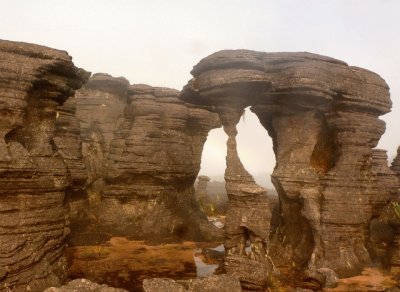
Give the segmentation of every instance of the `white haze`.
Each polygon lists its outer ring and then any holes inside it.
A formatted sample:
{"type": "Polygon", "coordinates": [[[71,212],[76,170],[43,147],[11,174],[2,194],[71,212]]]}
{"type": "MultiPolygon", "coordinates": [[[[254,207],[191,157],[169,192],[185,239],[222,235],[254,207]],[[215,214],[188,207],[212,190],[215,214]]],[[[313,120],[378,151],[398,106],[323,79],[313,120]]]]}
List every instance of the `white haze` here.
{"type": "MultiPolygon", "coordinates": [[[[387,122],[387,130],[378,146],[388,150],[389,158],[393,158],[400,141],[399,131],[400,117],[400,86],[399,81],[400,59],[400,0],[269,0],[204,0],[200,1],[178,0],[163,1],[103,0],[40,0],[0,0],[0,38],[40,44],[68,51],[76,65],[94,73],[103,72],[116,76],[125,76],[132,83],[145,83],[155,86],[165,86],[181,89],[191,77],[189,72],[200,59],[218,50],[243,48],[261,51],[308,51],[341,59],[352,65],[363,67],[376,72],[384,78],[391,88],[393,111],[382,118],[387,122]]],[[[274,161],[270,139],[254,115],[247,112],[245,122],[240,122],[238,139],[239,153],[244,164],[253,174],[272,172],[274,161]]],[[[220,128],[212,132],[204,150],[201,173],[222,175],[225,167],[225,137],[220,128]]]]}

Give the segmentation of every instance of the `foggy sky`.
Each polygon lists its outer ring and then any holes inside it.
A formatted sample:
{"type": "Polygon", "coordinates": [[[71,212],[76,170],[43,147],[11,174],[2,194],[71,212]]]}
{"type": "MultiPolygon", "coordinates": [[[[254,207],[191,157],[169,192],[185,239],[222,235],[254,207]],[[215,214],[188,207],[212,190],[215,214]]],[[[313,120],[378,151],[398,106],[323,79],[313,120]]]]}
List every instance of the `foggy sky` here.
{"type": "MultiPolygon", "coordinates": [[[[0,39],[30,42],[68,51],[76,65],[94,73],[99,72],[125,77],[132,83],[145,83],[155,86],[173,87],[180,90],[191,77],[190,70],[202,58],[221,49],[248,49],[260,51],[306,51],[330,56],[344,61],[351,65],[362,67],[374,71],[383,77],[390,86],[393,104],[392,112],[382,117],[387,122],[387,130],[378,146],[389,151],[389,159],[393,158],[400,141],[400,86],[399,82],[400,62],[400,1],[396,0],[250,0],[204,0],[200,1],[178,0],[160,1],[98,0],[43,0],[39,1],[25,0],[0,0],[0,39]]],[[[238,145],[240,156],[245,166],[251,173],[272,172],[274,162],[271,141],[255,116],[248,112],[239,127],[238,145]]],[[[226,138],[221,129],[212,132],[205,146],[201,173],[206,174],[222,174],[225,167],[226,138]]]]}

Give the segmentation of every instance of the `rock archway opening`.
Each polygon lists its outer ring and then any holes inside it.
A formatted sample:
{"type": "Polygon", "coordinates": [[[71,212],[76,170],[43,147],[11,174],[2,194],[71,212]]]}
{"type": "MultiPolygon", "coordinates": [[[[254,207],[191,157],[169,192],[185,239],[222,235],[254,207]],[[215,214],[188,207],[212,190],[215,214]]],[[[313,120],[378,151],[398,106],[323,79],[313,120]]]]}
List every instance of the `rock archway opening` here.
{"type": "Polygon", "coordinates": [[[221,127],[210,131],[203,148],[201,163],[201,167],[196,184],[196,198],[200,205],[200,207],[204,213],[210,216],[221,214],[225,214],[228,200],[225,187],[224,172],[225,172],[226,164],[225,157],[226,159],[227,148],[226,144],[228,137],[221,127]]]}
{"type": "Polygon", "coordinates": [[[257,116],[247,108],[246,108],[240,121],[237,127],[238,132],[237,139],[237,148],[239,157],[247,171],[252,175],[256,183],[263,187],[267,188],[269,194],[277,195],[275,189],[271,181],[271,175],[275,166],[275,155],[273,149],[273,142],[265,128],[261,124],[257,116]]]}
{"type": "MultiPolygon", "coordinates": [[[[248,107],[244,110],[237,127],[237,150],[239,158],[243,166],[254,179],[256,183],[266,189],[269,199],[273,201],[272,207],[278,201],[278,196],[274,186],[271,181],[271,175],[275,166],[275,155],[273,149],[273,142],[267,131],[260,122],[258,117],[248,107]]],[[[210,131],[204,146],[201,161],[201,167],[196,184],[196,197],[202,210],[208,215],[217,215],[226,211],[228,200],[225,184],[225,179],[224,175],[226,170],[227,144],[228,136],[221,127],[210,131]]]]}

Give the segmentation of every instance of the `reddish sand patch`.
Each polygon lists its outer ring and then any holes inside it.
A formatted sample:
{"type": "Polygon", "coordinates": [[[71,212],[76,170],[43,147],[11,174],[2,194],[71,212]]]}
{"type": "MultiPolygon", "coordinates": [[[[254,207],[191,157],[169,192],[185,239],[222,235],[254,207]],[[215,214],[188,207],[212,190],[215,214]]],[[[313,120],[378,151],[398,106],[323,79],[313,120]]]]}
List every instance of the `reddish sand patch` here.
{"type": "Polygon", "coordinates": [[[344,278],[339,280],[339,284],[336,288],[330,289],[325,289],[322,291],[329,292],[339,292],[337,291],[345,292],[358,291],[356,292],[371,291],[383,291],[387,288],[394,287],[396,283],[390,274],[385,274],[381,271],[375,268],[366,268],[362,273],[362,275],[356,276],[349,278],[344,278]]]}
{"type": "Polygon", "coordinates": [[[141,288],[143,279],[151,277],[168,277],[176,279],[196,278],[196,267],[193,255],[194,249],[206,247],[212,247],[216,244],[205,243],[185,242],[174,244],[149,245],[142,241],[130,241],[125,238],[119,237],[113,237],[107,244],[91,246],[76,246],[67,248],[66,252],[69,263],[69,273],[71,278],[79,278],[83,277],[99,283],[103,283],[115,287],[121,287],[131,291],[141,291],[141,288]]]}

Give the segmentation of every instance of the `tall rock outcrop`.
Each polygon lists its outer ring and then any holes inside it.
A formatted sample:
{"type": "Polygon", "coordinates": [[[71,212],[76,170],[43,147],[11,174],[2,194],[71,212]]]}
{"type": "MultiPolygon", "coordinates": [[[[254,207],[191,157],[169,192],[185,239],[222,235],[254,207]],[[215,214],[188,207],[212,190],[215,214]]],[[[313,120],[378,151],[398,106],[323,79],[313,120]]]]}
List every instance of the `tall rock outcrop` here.
{"type": "Polygon", "coordinates": [[[399,180],[400,182],[400,147],[398,147],[397,151],[397,155],[394,159],[391,166],[391,170],[395,173],[396,173],[399,180]]]}
{"type": "Polygon", "coordinates": [[[199,171],[202,151],[208,132],[213,128],[220,126],[218,117],[205,108],[184,103],[177,98],[178,92],[172,89],[153,87],[145,85],[131,85],[128,90],[127,99],[122,119],[115,131],[110,146],[105,179],[105,186],[102,197],[100,222],[110,230],[124,234],[130,234],[137,238],[158,239],[173,236],[196,239],[204,239],[210,236],[210,225],[195,203],[194,190],[193,185],[199,171]]]}
{"type": "Polygon", "coordinates": [[[0,290],[7,288],[14,291],[41,291],[49,285],[57,285],[66,278],[66,263],[62,255],[65,247],[65,239],[69,231],[64,206],[64,191],[68,184],[66,166],[56,152],[54,141],[56,117],[56,108],[67,100],[88,78],[88,73],[75,67],[68,53],[37,45],[6,41],[0,41],[0,215],[0,290]]]}
{"type": "Polygon", "coordinates": [[[207,186],[210,179],[209,177],[204,175],[201,175],[197,177],[197,183],[195,193],[196,200],[200,202],[205,200],[207,196],[207,186]]]}
{"type": "Polygon", "coordinates": [[[226,168],[225,173],[226,189],[229,200],[225,226],[225,240],[224,244],[226,251],[224,266],[225,271],[229,274],[237,276],[240,280],[244,288],[254,290],[264,289],[267,285],[268,276],[270,272],[268,268],[267,247],[269,237],[271,216],[266,190],[262,187],[256,184],[253,178],[244,167],[240,160],[237,150],[237,146],[236,139],[237,131],[236,127],[245,108],[228,102],[226,106],[217,106],[217,111],[221,119],[225,132],[228,136],[227,145],[226,168]],[[250,252],[246,251],[247,242],[250,242],[250,252]]]}
{"type": "Polygon", "coordinates": [[[400,218],[396,219],[394,205],[399,200],[400,190],[400,184],[397,179],[396,174],[389,168],[386,150],[378,149],[373,149],[371,169],[375,175],[376,181],[376,196],[371,196],[372,215],[373,219],[369,223],[369,241],[366,245],[374,262],[386,267],[395,266],[399,266],[398,258],[399,250],[398,240],[400,235],[399,228],[400,218]]]}
{"type": "Polygon", "coordinates": [[[78,204],[74,205],[76,209],[84,209],[88,199],[91,212],[91,222],[95,231],[112,235],[122,235],[137,239],[142,238],[160,240],[167,237],[177,237],[205,239],[215,232],[199,209],[194,199],[194,190],[193,185],[199,171],[203,145],[210,130],[221,125],[217,115],[209,111],[207,107],[190,105],[177,99],[178,92],[172,89],[152,87],[145,85],[130,85],[125,78],[115,78],[105,74],[95,74],[75,95],[77,105],[76,116],[80,122],[82,143],[83,160],[88,174],[88,179],[86,188],[87,196],[83,193],[78,204]]]}
{"type": "Polygon", "coordinates": [[[312,272],[322,267],[333,269],[342,277],[354,274],[371,261],[365,246],[369,223],[374,207],[372,203],[378,195],[375,174],[371,171],[372,150],[377,144],[385,129],[385,123],[378,117],[390,111],[391,104],[388,85],[375,73],[359,68],[349,66],[344,62],[331,58],[309,53],[267,53],[242,50],[216,52],[202,60],[192,71],[193,78],[184,89],[180,99],[199,104],[208,104],[220,100],[225,100],[224,105],[240,104],[242,108],[250,106],[273,140],[276,163],[272,178],[280,198],[281,220],[269,251],[277,263],[278,258],[287,263],[312,272]]]}
{"type": "MultiPolygon", "coordinates": [[[[393,272],[400,273],[400,191],[398,191],[396,196],[392,196],[392,200],[391,204],[387,209],[387,214],[383,214],[389,218],[389,222],[394,230],[394,243],[391,251],[392,253],[390,259],[391,268],[393,272]]],[[[396,174],[398,181],[398,187],[400,184],[400,146],[397,150],[397,155],[394,159],[391,166],[391,170],[396,174]]]]}
{"type": "Polygon", "coordinates": [[[107,165],[106,165],[112,139],[114,138],[114,132],[122,121],[124,108],[127,102],[127,90],[130,83],[123,77],[116,78],[106,74],[94,74],[86,84],[81,89],[76,92],[75,96],[77,107],[76,116],[80,124],[81,132],[83,160],[87,170],[88,178],[86,189],[92,206],[98,206],[101,198],[101,193],[104,185],[104,181],[107,165]]]}

